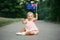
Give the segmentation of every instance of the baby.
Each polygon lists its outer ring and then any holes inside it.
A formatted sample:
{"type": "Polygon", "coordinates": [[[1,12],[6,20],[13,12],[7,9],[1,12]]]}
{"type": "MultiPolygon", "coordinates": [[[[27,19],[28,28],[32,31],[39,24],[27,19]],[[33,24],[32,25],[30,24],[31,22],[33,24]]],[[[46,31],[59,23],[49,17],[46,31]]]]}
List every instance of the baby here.
{"type": "Polygon", "coordinates": [[[22,22],[24,24],[26,24],[26,27],[19,32],[15,34],[27,35],[33,35],[38,33],[39,31],[35,24],[35,22],[38,18],[38,14],[36,12],[36,16],[35,18],[33,12],[28,12],[27,15],[27,19],[24,19],[23,17],[22,22]]]}

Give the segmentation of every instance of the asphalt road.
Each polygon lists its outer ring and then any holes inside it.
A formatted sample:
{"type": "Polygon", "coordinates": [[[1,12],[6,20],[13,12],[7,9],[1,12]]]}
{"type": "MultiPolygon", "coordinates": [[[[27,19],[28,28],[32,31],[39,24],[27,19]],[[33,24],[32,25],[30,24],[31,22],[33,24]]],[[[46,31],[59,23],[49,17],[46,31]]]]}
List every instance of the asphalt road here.
{"type": "Polygon", "coordinates": [[[16,32],[20,31],[21,29],[25,27],[24,24],[23,24],[20,22],[16,22],[9,25],[3,26],[5,27],[0,27],[0,40],[60,40],[60,24],[58,24],[47,22],[41,21],[37,21],[36,24],[39,30],[39,34],[30,36],[26,36],[16,35],[16,32]]]}

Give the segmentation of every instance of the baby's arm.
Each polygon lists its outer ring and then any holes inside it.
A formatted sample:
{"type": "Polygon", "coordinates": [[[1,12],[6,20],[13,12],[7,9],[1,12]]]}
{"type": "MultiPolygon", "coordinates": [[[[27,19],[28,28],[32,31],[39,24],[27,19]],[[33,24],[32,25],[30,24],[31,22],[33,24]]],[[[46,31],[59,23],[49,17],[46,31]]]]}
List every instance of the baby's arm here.
{"type": "Polygon", "coordinates": [[[38,18],[38,13],[36,13],[36,21],[38,18]]]}
{"type": "Polygon", "coordinates": [[[38,13],[36,13],[36,18],[35,16],[34,20],[35,22],[38,18],[38,13]]]}
{"type": "Polygon", "coordinates": [[[26,24],[27,23],[25,19],[23,17],[21,20],[23,24],[26,24]]]}

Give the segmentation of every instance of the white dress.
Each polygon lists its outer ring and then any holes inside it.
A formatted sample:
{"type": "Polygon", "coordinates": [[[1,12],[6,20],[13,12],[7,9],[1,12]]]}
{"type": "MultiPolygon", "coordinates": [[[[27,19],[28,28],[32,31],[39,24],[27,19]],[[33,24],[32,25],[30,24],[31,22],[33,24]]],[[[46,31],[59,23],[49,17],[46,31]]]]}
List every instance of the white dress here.
{"type": "Polygon", "coordinates": [[[26,27],[25,28],[26,32],[28,32],[33,31],[31,32],[35,31],[33,32],[38,33],[38,29],[35,24],[33,20],[34,19],[30,20],[26,19],[27,23],[26,22],[26,27]]]}

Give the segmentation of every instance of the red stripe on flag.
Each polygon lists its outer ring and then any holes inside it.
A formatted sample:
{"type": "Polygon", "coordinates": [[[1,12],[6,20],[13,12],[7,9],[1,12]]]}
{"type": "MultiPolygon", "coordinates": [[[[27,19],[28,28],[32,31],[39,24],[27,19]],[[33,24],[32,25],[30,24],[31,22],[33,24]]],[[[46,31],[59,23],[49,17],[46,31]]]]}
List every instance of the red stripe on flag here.
{"type": "Polygon", "coordinates": [[[32,4],[32,6],[37,6],[37,4],[32,4]]]}

